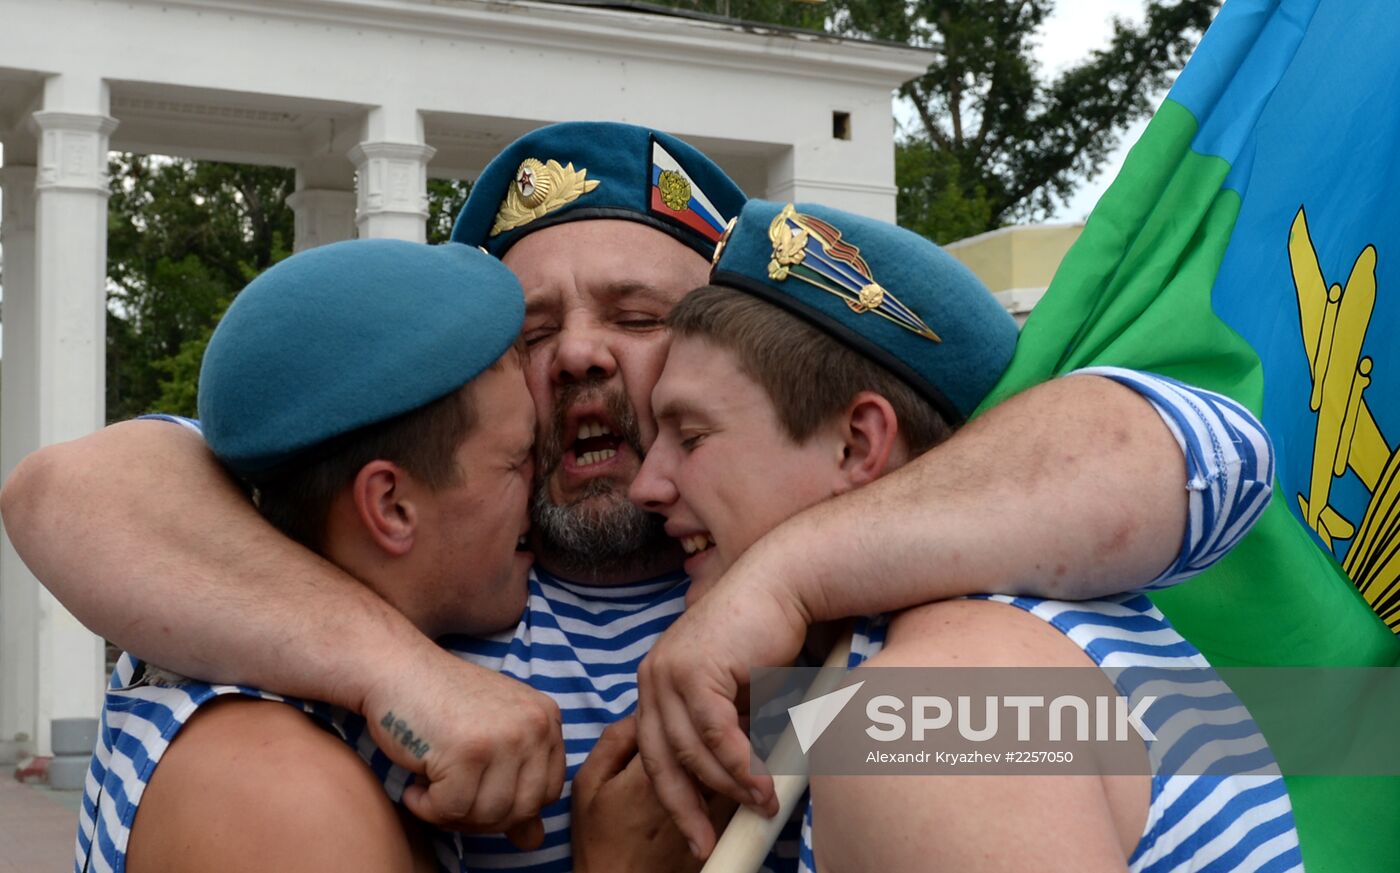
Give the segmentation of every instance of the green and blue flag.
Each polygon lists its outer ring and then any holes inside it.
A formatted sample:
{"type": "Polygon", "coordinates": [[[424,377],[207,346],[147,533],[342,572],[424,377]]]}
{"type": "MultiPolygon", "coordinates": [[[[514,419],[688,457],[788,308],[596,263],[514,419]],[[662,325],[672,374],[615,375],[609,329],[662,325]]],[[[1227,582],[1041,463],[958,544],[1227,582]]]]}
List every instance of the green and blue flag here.
{"type": "MultiPolygon", "coordinates": [[[[1194,582],[1151,595],[1180,631],[1218,667],[1257,666],[1395,667],[1400,660],[1400,415],[1400,117],[1400,4],[1393,0],[1228,0],[1100,204],[1022,333],[1014,361],[983,408],[1033,384],[1080,367],[1106,363],[1157,372],[1234,397],[1261,417],[1274,440],[1277,462],[1274,501],[1241,546],[1194,582]]],[[[1400,778],[1313,776],[1288,779],[1306,865],[1311,871],[1400,870],[1400,778]]],[[[1332,735],[1317,742],[1347,743],[1347,713],[1340,712],[1332,735]]],[[[1400,725],[1395,726],[1395,755],[1400,756],[1400,725]]]]}

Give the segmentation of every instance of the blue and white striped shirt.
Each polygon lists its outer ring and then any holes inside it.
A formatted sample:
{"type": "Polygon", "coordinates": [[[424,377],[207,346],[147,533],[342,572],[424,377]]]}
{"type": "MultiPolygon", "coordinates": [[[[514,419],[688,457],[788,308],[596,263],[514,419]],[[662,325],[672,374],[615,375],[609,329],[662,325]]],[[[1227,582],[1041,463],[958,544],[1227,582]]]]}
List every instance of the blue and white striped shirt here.
{"type": "MultiPolygon", "coordinates": [[[[1285,784],[1256,724],[1195,647],[1181,637],[1144,594],[1131,594],[1102,600],[1071,602],[997,595],[977,597],[1015,606],[1053,625],[1108,673],[1121,695],[1133,702],[1146,693],[1159,696],[1143,719],[1156,738],[1146,745],[1153,770],[1148,813],[1142,834],[1127,864],[1131,873],[1188,873],[1207,870],[1240,873],[1282,873],[1303,870],[1298,837],[1285,784]]],[[[858,621],[847,666],[857,667],[883,648],[887,625],[882,618],[858,621]]],[[[800,873],[816,873],[812,835],[818,815],[809,799],[801,830],[800,873]]]]}
{"type": "Polygon", "coordinates": [[[552,577],[535,568],[528,609],[517,628],[490,639],[451,636],[441,642],[462,658],[512,676],[550,695],[561,708],[568,780],[562,797],[543,811],[546,839],[542,848],[522,854],[500,835],[463,836],[466,869],[526,869],[540,873],[565,873],[572,869],[569,821],[572,780],[605,727],[632,713],[637,703],[637,668],[657,638],[682,613],[689,579],[680,573],[638,585],[609,588],[579,586],[552,577]]]}
{"type": "Polygon", "coordinates": [[[1151,403],[1183,450],[1187,470],[1188,516],[1182,547],[1175,561],[1143,590],[1161,589],[1188,579],[1215,563],[1246,534],[1268,506],[1274,477],[1274,454],[1269,438],[1257,418],[1234,400],[1168,378],[1115,367],[1092,367],[1075,371],[1071,375],[1094,375],[1109,378],[1133,390],[1151,403]]]}
{"type": "MultiPolygon", "coordinates": [[[[532,576],[527,610],[514,630],[488,639],[449,637],[441,642],[464,658],[509,674],[552,696],[562,708],[569,781],[605,727],[635,710],[636,668],[656,639],[683,610],[687,580],[676,575],[626,587],[600,588],[574,585],[537,572],[532,576]]],[[[1181,445],[1187,462],[1190,515],[1180,554],[1148,587],[1163,587],[1180,582],[1210,565],[1242,536],[1266,505],[1273,476],[1273,458],[1266,434],[1255,418],[1233,401],[1159,377],[1113,368],[1095,368],[1078,372],[1104,376],[1128,386],[1152,402],[1181,445]]],[[[78,837],[76,870],[123,870],[128,833],[143,789],[166,746],[199,705],[221,694],[243,694],[282,699],[250,688],[189,683],[175,689],[144,683],[129,688],[140,664],[124,655],[107,696],[103,727],[88,778],[78,837]]],[[[519,853],[503,837],[442,835],[437,854],[446,869],[454,869],[459,848],[466,868],[524,870],[546,873],[570,870],[569,790],[545,811],[546,839],[542,849],[519,853]]],[[[410,777],[374,747],[359,717],[323,705],[293,702],[334,727],[364,757],[396,801],[410,777]]],[[[796,868],[796,842],[784,841],[770,861],[788,870],[796,868]]],[[[198,430],[197,421],[164,417],[198,430]]]]}

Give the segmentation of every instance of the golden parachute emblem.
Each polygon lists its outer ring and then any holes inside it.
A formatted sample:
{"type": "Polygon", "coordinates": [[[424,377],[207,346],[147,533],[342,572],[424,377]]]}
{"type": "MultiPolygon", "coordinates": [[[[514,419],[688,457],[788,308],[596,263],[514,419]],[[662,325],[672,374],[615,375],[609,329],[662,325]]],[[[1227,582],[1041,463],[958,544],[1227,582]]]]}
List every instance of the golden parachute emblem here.
{"type": "Polygon", "coordinates": [[[788,221],[796,215],[793,204],[787,204],[770,225],[769,233],[773,257],[769,264],[769,277],[777,281],[784,281],[788,276],[792,267],[801,264],[806,255],[806,248],[809,232],[805,227],[794,233],[788,221]]]}
{"type": "Polygon", "coordinates": [[[938,343],[942,340],[917,313],[874,280],[869,264],[861,257],[859,248],[844,238],[840,230],[815,216],[797,213],[793,204],[787,204],[773,220],[768,230],[773,254],[768,266],[768,277],[779,282],[793,278],[839,298],[856,314],[872,313],[909,331],[938,343]]]}

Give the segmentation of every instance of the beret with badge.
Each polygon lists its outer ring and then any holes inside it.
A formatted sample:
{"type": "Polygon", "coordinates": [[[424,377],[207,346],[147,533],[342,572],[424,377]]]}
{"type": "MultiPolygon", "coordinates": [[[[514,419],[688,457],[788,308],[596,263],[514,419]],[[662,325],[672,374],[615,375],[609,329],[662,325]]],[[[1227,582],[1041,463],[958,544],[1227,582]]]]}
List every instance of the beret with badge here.
{"type": "Polygon", "coordinates": [[[311,450],[352,431],[402,415],[453,392],[494,363],[517,339],[524,316],[523,291],[512,273],[496,259],[472,247],[451,243],[438,246],[384,239],[337,242],[297,253],[260,274],[236,297],[210,339],[201,368],[197,403],[205,437],[214,454],[237,474],[252,475],[273,472],[305,457],[311,450]]]}
{"type": "Polygon", "coordinates": [[[529,232],[570,221],[592,219],[619,219],[644,223],[671,236],[709,258],[729,219],[736,215],[746,199],[739,187],[706,155],[673,136],[643,127],[615,122],[565,122],[533,130],[507,147],[480,173],[451,233],[453,241],[483,247],[498,258],[529,232]]]}
{"type": "Polygon", "coordinates": [[[1018,337],[1015,321],[966,267],[929,240],[891,224],[815,204],[785,204],[751,199],[726,231],[714,255],[711,283],[747,292],[804,319],[878,363],[913,387],[952,423],[962,423],[996,383],[1010,361],[1018,337]]]}

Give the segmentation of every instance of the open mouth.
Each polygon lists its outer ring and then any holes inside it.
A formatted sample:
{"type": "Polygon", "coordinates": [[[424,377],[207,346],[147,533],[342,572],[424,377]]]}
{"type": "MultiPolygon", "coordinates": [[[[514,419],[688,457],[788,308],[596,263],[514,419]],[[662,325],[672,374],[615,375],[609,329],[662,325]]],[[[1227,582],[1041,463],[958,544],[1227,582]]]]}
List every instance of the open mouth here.
{"type": "Polygon", "coordinates": [[[577,435],[569,450],[573,456],[573,466],[581,469],[601,464],[615,457],[622,442],[622,438],[614,434],[608,424],[597,418],[585,418],[579,421],[577,435]]]}
{"type": "Polygon", "coordinates": [[[715,542],[706,531],[681,537],[679,541],[686,556],[692,556],[715,546],[715,542]]]}

